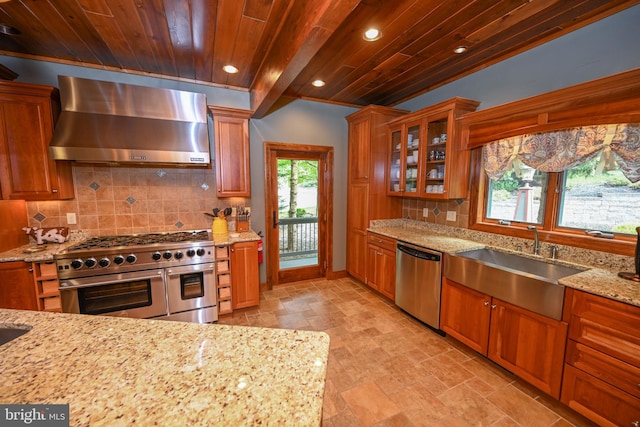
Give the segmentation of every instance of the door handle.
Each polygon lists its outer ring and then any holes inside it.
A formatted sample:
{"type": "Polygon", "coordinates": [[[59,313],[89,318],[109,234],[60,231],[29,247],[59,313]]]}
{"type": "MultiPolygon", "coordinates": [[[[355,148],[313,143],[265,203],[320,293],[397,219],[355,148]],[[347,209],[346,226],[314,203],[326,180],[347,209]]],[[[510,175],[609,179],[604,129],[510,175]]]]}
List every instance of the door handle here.
{"type": "Polygon", "coordinates": [[[274,230],[278,225],[277,217],[277,213],[274,211],[272,213],[273,225],[274,230]]]}

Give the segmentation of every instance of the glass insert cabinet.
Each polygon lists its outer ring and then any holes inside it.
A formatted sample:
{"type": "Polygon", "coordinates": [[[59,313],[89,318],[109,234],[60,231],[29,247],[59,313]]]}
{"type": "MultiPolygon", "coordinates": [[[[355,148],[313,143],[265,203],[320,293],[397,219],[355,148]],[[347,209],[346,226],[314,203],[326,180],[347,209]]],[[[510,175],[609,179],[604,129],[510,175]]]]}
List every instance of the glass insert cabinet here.
{"type": "Polygon", "coordinates": [[[478,102],[461,98],[452,99],[398,118],[388,123],[389,129],[390,152],[387,175],[387,194],[393,196],[440,199],[466,198],[468,194],[469,160],[470,156],[469,150],[461,150],[460,129],[456,122],[457,117],[476,110],[478,102]]]}

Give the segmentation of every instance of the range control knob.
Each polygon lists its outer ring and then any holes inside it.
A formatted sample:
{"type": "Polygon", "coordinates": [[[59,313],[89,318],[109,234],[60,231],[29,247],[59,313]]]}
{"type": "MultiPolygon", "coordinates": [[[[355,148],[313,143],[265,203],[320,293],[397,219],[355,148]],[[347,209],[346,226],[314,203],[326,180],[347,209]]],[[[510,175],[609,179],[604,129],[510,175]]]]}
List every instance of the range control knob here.
{"type": "Polygon", "coordinates": [[[135,263],[137,259],[136,255],[132,254],[131,254],[126,257],[126,262],[130,264],[131,264],[135,263]]]}
{"type": "Polygon", "coordinates": [[[201,248],[198,248],[196,252],[198,256],[203,256],[205,254],[205,250],[201,248]]]}
{"type": "Polygon", "coordinates": [[[84,265],[88,268],[93,268],[96,266],[97,262],[98,261],[94,258],[90,258],[86,260],[85,259],[84,265]]]}
{"type": "Polygon", "coordinates": [[[182,252],[178,251],[174,254],[174,258],[179,260],[180,259],[184,258],[182,257],[184,256],[182,252]]]}
{"type": "Polygon", "coordinates": [[[167,260],[171,259],[172,255],[173,254],[169,251],[167,251],[163,253],[163,258],[167,260]]]}
{"type": "Polygon", "coordinates": [[[187,253],[187,256],[191,258],[192,257],[195,255],[195,250],[193,249],[188,249],[186,255],[187,253]]]}
{"type": "Polygon", "coordinates": [[[108,267],[110,264],[111,262],[108,257],[107,259],[106,257],[99,260],[98,265],[103,268],[108,267]]]}
{"type": "Polygon", "coordinates": [[[114,257],[114,260],[113,260],[115,264],[120,265],[124,263],[125,259],[122,255],[116,255],[118,256],[114,257]]]}
{"type": "Polygon", "coordinates": [[[70,264],[73,269],[79,269],[84,265],[83,260],[79,259],[75,259],[70,264]]]}
{"type": "Polygon", "coordinates": [[[154,252],[152,255],[152,259],[156,261],[157,261],[161,259],[161,255],[160,252],[154,252]]]}

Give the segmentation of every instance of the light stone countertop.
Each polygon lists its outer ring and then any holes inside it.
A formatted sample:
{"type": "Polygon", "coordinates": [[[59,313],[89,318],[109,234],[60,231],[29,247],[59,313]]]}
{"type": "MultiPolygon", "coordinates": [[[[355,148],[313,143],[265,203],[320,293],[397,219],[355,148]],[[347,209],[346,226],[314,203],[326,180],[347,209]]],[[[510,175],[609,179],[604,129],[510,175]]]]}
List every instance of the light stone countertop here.
{"type": "MultiPolygon", "coordinates": [[[[567,265],[575,265],[581,268],[587,268],[587,270],[558,280],[559,284],[636,306],[640,306],[640,283],[619,278],[615,272],[586,265],[575,264],[567,262],[557,261],[557,263],[567,265]]],[[[488,247],[499,249],[501,248],[455,237],[448,236],[396,223],[396,225],[370,227],[369,231],[427,248],[446,253],[452,253],[488,247]]],[[[518,255],[550,261],[532,255],[520,254],[518,255]]]]}
{"type": "Polygon", "coordinates": [[[0,347],[0,403],[70,404],[70,426],[127,426],[131,425],[194,426],[290,425],[301,426],[317,426],[321,424],[322,405],[329,346],[329,335],[320,332],[190,323],[12,310],[0,310],[0,326],[15,324],[33,326],[30,332],[0,347]]]}

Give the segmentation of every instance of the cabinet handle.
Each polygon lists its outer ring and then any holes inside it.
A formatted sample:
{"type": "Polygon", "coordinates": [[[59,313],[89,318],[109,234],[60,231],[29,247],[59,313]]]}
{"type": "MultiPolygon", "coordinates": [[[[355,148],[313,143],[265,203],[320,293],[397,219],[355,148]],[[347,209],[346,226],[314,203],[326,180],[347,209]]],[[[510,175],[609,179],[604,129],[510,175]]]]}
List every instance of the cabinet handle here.
{"type": "Polygon", "coordinates": [[[33,268],[29,268],[28,270],[29,272],[33,272],[34,271],[33,268]]]}
{"type": "Polygon", "coordinates": [[[368,175],[363,178],[367,179],[369,178],[369,177],[368,175]]]}
{"type": "Polygon", "coordinates": [[[484,301],[483,304],[485,306],[489,306],[489,302],[488,301],[484,301]]]}
{"type": "Polygon", "coordinates": [[[636,420],[637,421],[632,421],[631,424],[633,427],[640,427],[640,421],[636,420]]]}
{"type": "Polygon", "coordinates": [[[491,307],[491,309],[496,309],[497,305],[496,304],[492,304],[491,307]]]}
{"type": "Polygon", "coordinates": [[[59,191],[56,189],[52,189],[52,193],[56,193],[59,191]]]}
{"type": "Polygon", "coordinates": [[[231,252],[235,252],[235,248],[234,250],[232,247],[231,252]]]}

